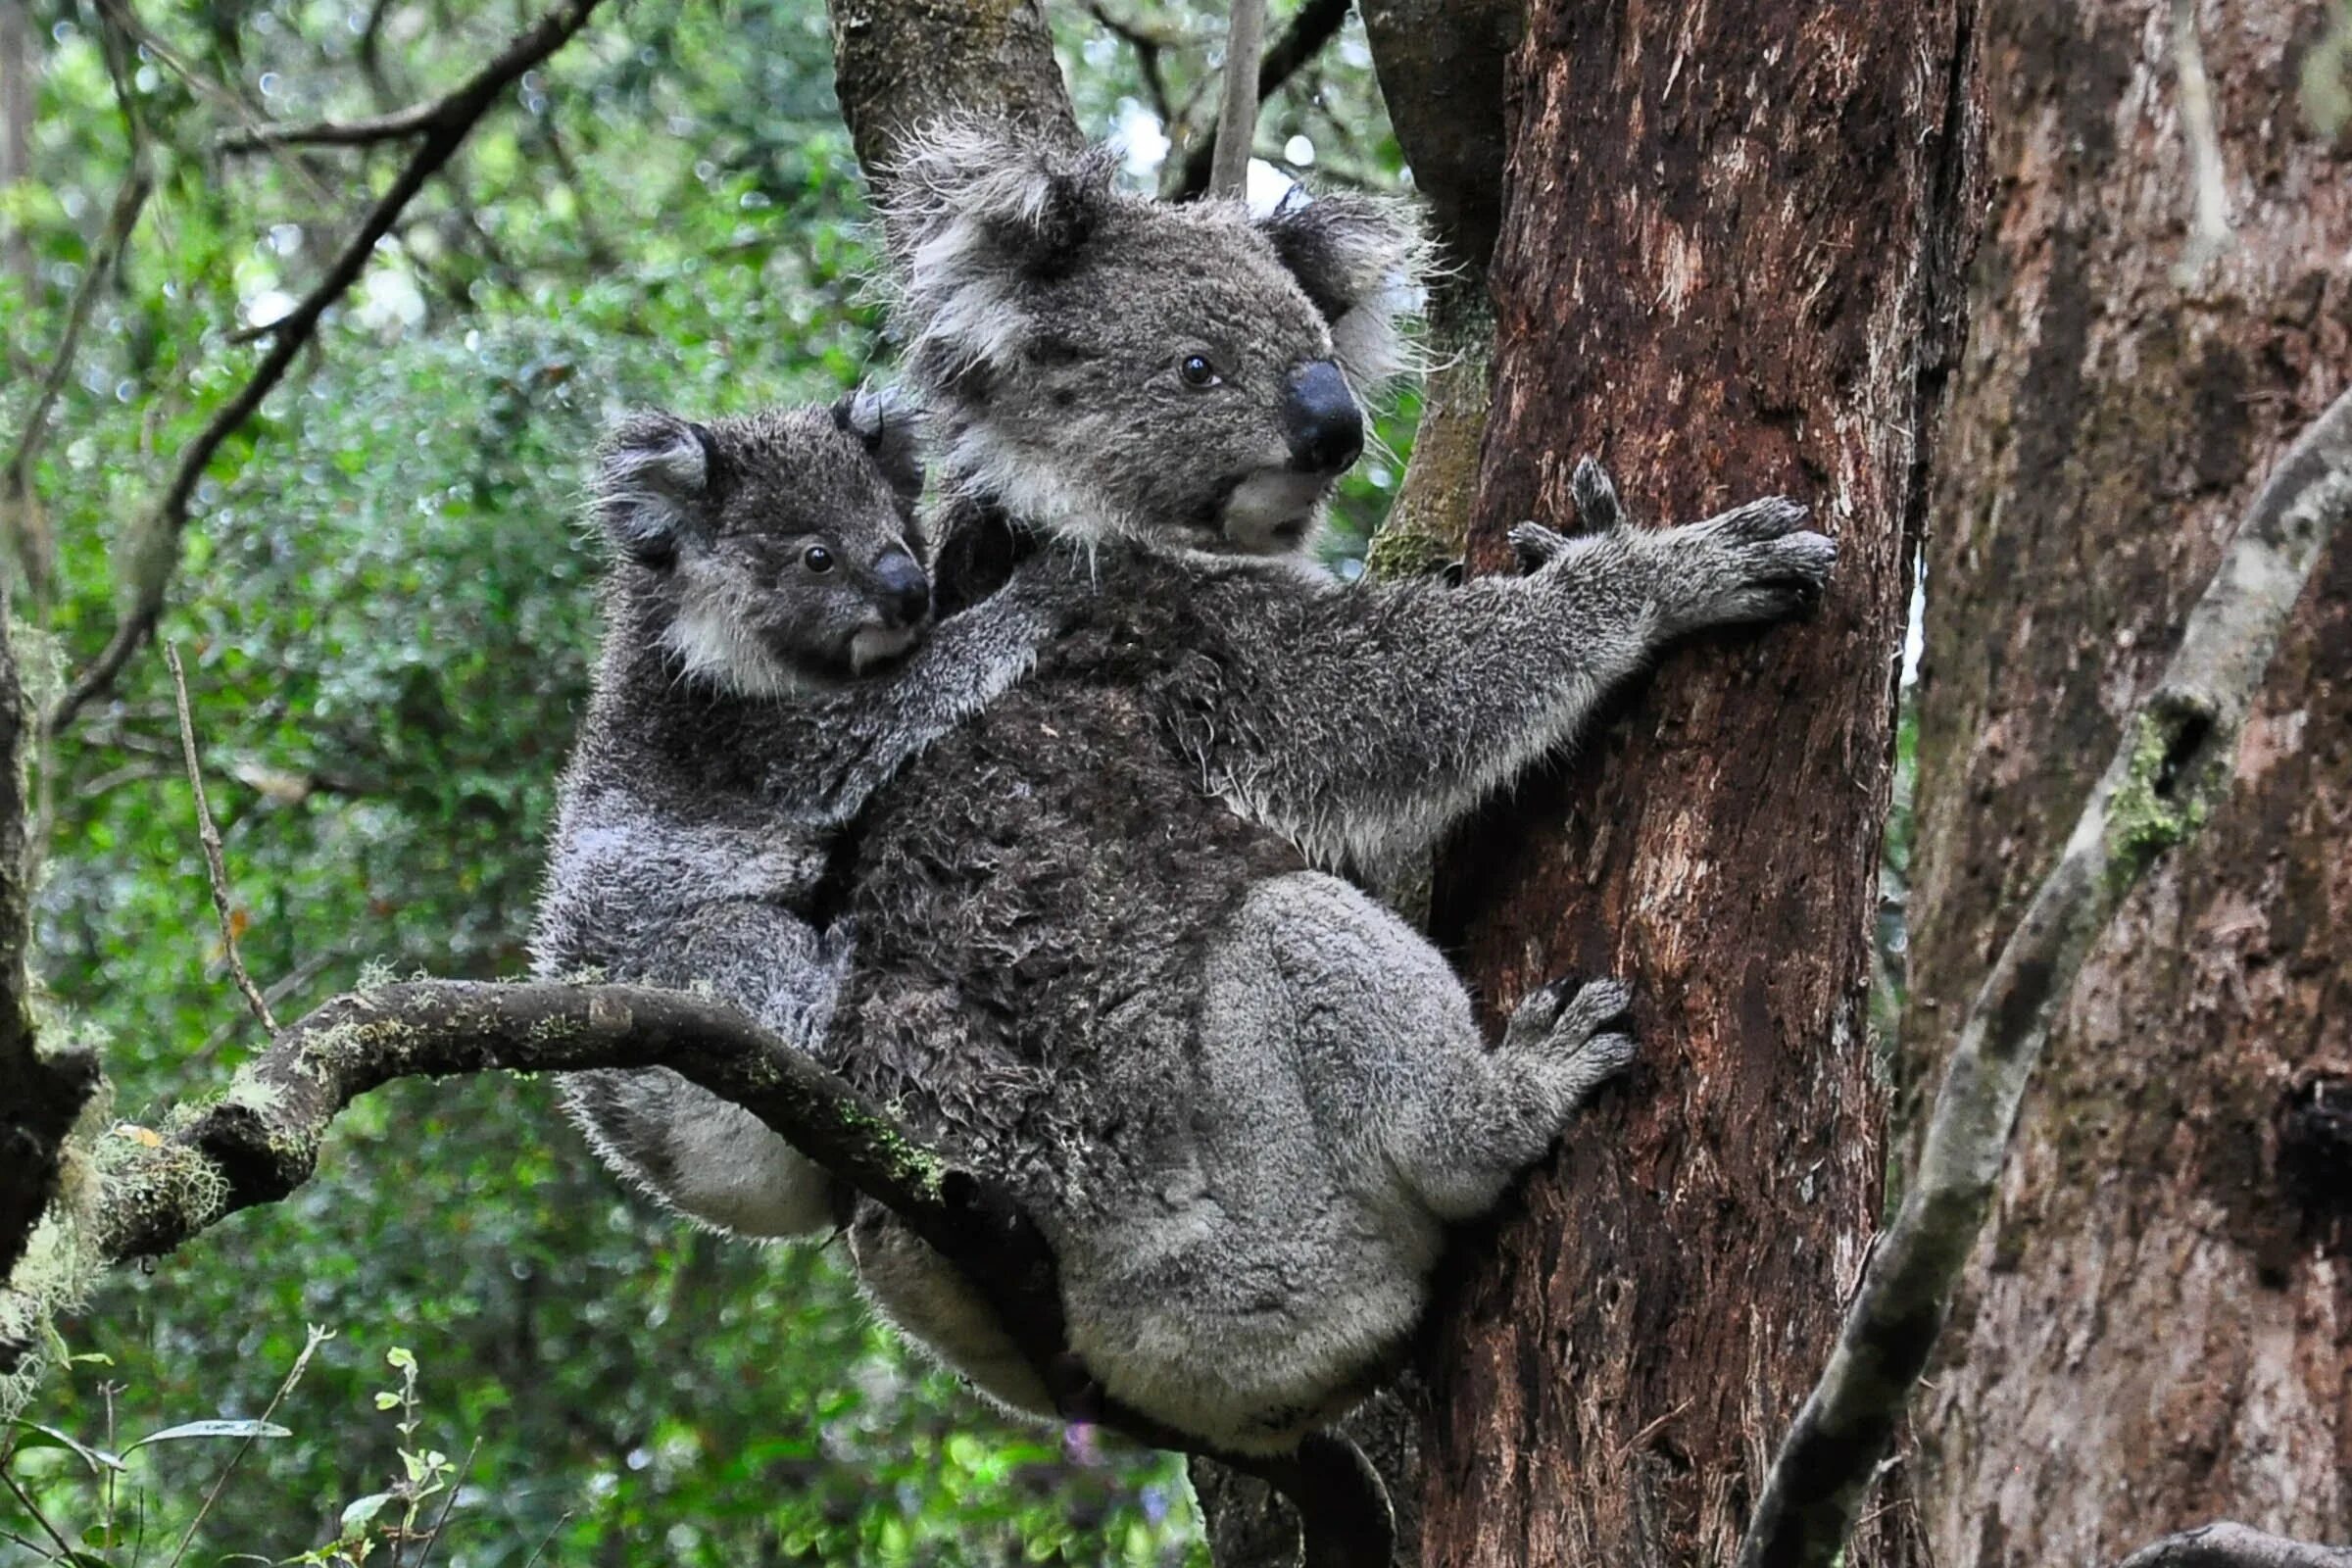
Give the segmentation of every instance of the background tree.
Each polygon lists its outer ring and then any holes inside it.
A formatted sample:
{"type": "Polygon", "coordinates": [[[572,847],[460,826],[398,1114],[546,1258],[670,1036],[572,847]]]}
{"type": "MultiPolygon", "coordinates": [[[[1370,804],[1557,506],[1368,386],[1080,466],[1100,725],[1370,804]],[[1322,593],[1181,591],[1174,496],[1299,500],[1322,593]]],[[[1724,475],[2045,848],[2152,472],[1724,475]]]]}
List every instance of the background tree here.
{"type": "MultiPolygon", "coordinates": [[[[2323,3],[1988,5],[1981,32],[1993,209],[1972,285],[1972,326],[1937,476],[1920,706],[1920,787],[1906,1079],[1934,1067],[1986,962],[2051,862],[2131,705],[2149,690],[2255,488],[2288,442],[2343,391],[2352,357],[2352,172],[2340,111],[2345,16],[2323,3]]],[[[2301,601],[2203,832],[2150,871],[2067,991],[1965,1298],[1920,1410],[1915,1500],[1936,1562],[2106,1562],[2151,1537],[2224,1512],[2288,1536],[2352,1540],[2352,1295],[2346,1294],[2344,1195],[2352,1192],[2352,550],[2340,532],[2301,601]]]]}

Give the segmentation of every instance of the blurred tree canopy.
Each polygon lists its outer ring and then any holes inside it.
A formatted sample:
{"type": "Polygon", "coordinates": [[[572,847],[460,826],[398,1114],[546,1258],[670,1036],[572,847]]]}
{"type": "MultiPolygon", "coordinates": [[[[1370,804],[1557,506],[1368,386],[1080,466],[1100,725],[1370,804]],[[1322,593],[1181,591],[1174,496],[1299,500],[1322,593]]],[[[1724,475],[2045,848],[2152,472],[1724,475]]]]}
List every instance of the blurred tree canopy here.
{"type": "MultiPolygon", "coordinates": [[[[584,459],[603,420],[632,402],[709,413],[831,396],[888,359],[856,165],[832,100],[828,21],[818,3],[643,1],[607,9],[493,105],[401,218],[252,419],[222,444],[195,489],[158,634],[183,652],[245,958],[282,1017],[356,983],[365,965],[488,977],[520,971],[547,820],[595,642],[595,554],[574,522],[584,459]]],[[[428,1449],[452,1515],[434,1559],[445,1563],[1183,1561],[1198,1536],[1180,1466],[1002,1421],[869,1322],[831,1250],[761,1250],[691,1235],[621,1192],[554,1114],[547,1085],[493,1079],[388,1089],[344,1116],[319,1180],[141,1276],[113,1277],[65,1331],[77,1361],[45,1388],[26,1418],[108,1449],[195,1418],[261,1416],[319,1324],[334,1331],[270,1416],[291,1435],[253,1442],[202,1523],[190,1560],[312,1553],[428,1449]]],[[[0,0],[27,91],[1,106],[24,158],[0,169],[0,463],[12,458],[56,366],[55,407],[8,479],[19,638],[46,704],[103,646],[160,545],[134,536],[177,456],[247,381],[271,324],[310,289],[401,165],[405,144],[237,146],[261,126],[385,116],[451,90],[535,18],[529,6],[416,0],[0,0]],[[110,270],[109,222],[136,216],[110,270]]],[[[33,946],[60,1028],[100,1039],[122,1118],[224,1077],[261,1035],[225,981],[164,662],[147,647],[45,747],[33,784],[47,858],[33,946]]],[[[1136,182],[1170,181],[1212,112],[1222,7],[1101,3],[1054,10],[1063,67],[1088,130],[1125,135],[1136,182]]],[[[0,1437],[6,1471],[93,1562],[170,1561],[239,1440],[156,1443],[112,1471],[23,1426],[0,1437]]],[[[1270,102],[1258,138],[1274,169],[1326,181],[1396,183],[1401,169],[1352,19],[1270,102]]],[[[1343,550],[1360,549],[1400,465],[1364,465],[1343,500],[1343,550]]],[[[52,1549],[20,1499],[0,1494],[0,1562],[52,1549]]],[[[384,1554],[391,1508],[352,1527],[384,1554]]],[[[1408,401],[1382,428],[1400,447],[1415,412],[1408,401]]]]}

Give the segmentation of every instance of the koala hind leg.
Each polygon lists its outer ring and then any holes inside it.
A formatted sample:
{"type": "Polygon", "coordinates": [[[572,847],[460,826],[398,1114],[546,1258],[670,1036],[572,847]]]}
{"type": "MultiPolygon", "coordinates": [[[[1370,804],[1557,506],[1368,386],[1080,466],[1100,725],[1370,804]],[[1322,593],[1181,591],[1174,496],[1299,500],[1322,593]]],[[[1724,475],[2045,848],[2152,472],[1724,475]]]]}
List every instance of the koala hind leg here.
{"type": "Polygon", "coordinates": [[[1387,908],[1336,879],[1307,872],[1259,885],[1238,915],[1236,936],[1271,968],[1294,1025],[1289,1041],[1313,1117],[1359,1165],[1358,1180],[1378,1172],[1400,1178],[1430,1214],[1450,1222],[1483,1213],[1518,1172],[1542,1158],[1592,1091],[1631,1060],[1635,1045],[1622,1026],[1629,994],[1615,981],[1544,987],[1521,1004],[1498,1046],[1490,1051],[1460,982],[1439,952],[1387,908]]]}

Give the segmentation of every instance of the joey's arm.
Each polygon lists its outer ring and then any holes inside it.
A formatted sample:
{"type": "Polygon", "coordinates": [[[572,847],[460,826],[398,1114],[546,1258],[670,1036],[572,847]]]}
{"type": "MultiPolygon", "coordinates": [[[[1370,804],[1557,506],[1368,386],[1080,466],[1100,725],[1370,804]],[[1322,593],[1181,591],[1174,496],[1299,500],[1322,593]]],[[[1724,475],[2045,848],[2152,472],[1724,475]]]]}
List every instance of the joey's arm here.
{"type": "Polygon", "coordinates": [[[1530,527],[1513,536],[1537,569],[1525,577],[1483,577],[1454,589],[1427,582],[1306,596],[1272,594],[1247,576],[1212,583],[1204,612],[1226,620],[1230,655],[1218,669],[1179,671],[1173,709],[1213,788],[1244,813],[1293,837],[1319,859],[1384,866],[1430,844],[1445,828],[1546,751],[1573,740],[1598,701],[1674,638],[1704,626],[1781,617],[1820,588],[1835,555],[1829,539],[1794,530],[1803,509],[1774,498],[1685,528],[1649,530],[1623,527],[1606,477],[1589,464],[1577,473],[1581,514],[1602,530],[1572,539],[1530,527]]]}
{"type": "Polygon", "coordinates": [[[838,825],[856,815],[869,796],[903,766],[1029,673],[1039,649],[1059,627],[1054,584],[1017,579],[997,595],[941,622],[898,669],[782,711],[778,721],[793,733],[779,737],[770,752],[783,765],[775,786],[778,808],[810,825],[838,825]]]}

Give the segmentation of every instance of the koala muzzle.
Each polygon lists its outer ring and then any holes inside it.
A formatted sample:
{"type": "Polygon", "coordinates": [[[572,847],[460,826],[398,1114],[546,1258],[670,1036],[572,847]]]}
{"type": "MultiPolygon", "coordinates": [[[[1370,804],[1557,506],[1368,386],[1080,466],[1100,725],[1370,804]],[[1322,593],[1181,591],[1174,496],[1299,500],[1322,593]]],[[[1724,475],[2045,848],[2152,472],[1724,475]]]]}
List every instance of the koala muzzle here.
{"type": "Polygon", "coordinates": [[[930,584],[920,565],[909,556],[899,551],[883,556],[875,567],[875,576],[885,623],[894,628],[914,625],[923,619],[932,606],[930,584]]]}
{"type": "Polygon", "coordinates": [[[1294,374],[1288,384],[1283,410],[1284,430],[1295,468],[1334,475],[1351,466],[1363,449],[1362,415],[1336,364],[1327,360],[1308,363],[1294,374]]]}

